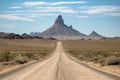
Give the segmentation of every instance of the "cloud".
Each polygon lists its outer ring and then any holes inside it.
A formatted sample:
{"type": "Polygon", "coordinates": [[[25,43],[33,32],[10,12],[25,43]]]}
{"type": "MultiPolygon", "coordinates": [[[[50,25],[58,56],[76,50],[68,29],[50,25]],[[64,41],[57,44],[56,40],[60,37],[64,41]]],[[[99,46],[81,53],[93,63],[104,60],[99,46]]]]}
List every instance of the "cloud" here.
{"type": "Polygon", "coordinates": [[[61,9],[70,8],[66,6],[47,6],[45,7],[37,7],[35,8],[42,9],[55,9],[53,8],[57,9],[61,9]]]}
{"type": "Polygon", "coordinates": [[[58,6],[60,7],[56,6],[48,6],[46,7],[37,7],[34,9],[28,9],[20,10],[16,10],[12,11],[14,10],[10,11],[11,10],[7,11],[3,11],[6,13],[14,13],[12,14],[17,13],[52,13],[50,12],[55,13],[53,12],[60,13],[66,13],[73,14],[79,12],[75,10],[74,10],[69,7],[65,6],[58,6]]]}
{"type": "MultiPolygon", "coordinates": [[[[41,14],[26,14],[26,17],[31,18],[36,18],[46,16],[54,16],[59,14],[53,13],[43,13],[41,14]]],[[[24,14],[23,13],[23,15],[24,15],[24,14]]]]}
{"type": "Polygon", "coordinates": [[[65,5],[70,4],[83,4],[88,2],[84,1],[68,1],[70,2],[65,1],[53,2],[46,2],[40,1],[36,2],[25,2],[21,4],[27,7],[34,6],[49,5],[62,5],[67,4],[65,5]]]}
{"type": "Polygon", "coordinates": [[[13,13],[8,15],[19,16],[27,16],[25,17],[32,16],[50,16],[59,15],[56,13],[13,13]]]}
{"type": "Polygon", "coordinates": [[[120,13],[106,13],[107,15],[114,16],[120,16],[120,13]]]}
{"type": "Polygon", "coordinates": [[[80,11],[81,13],[92,14],[100,14],[112,16],[120,16],[117,14],[120,14],[120,6],[88,6],[84,7],[79,7],[84,10],[80,11]]]}
{"type": "Polygon", "coordinates": [[[14,20],[21,21],[26,21],[31,22],[36,21],[34,20],[39,18],[42,19],[44,18],[41,18],[47,16],[45,17],[49,16],[57,16],[59,14],[55,13],[12,13],[10,14],[4,14],[0,15],[0,19],[14,20]],[[22,16],[22,17],[21,18],[21,16],[22,16]]]}
{"type": "Polygon", "coordinates": [[[60,14],[75,14],[79,12],[75,9],[67,5],[81,4],[88,3],[85,1],[59,1],[53,2],[37,1],[38,2],[34,1],[32,2],[28,1],[26,2],[24,2],[17,5],[16,4],[12,6],[11,5],[8,9],[8,11],[3,11],[1,15],[0,13],[0,18],[3,19],[21,21],[26,21],[31,22],[36,21],[34,20],[40,17],[38,16],[53,16],[57,14],[57,15],[60,14]]]}
{"type": "Polygon", "coordinates": [[[78,18],[88,18],[88,16],[78,16],[78,18]]]}
{"type": "MultiPolygon", "coordinates": [[[[8,11],[3,11],[4,14],[14,14],[14,17],[13,15],[9,15],[9,17],[13,16],[14,18],[18,17],[17,18],[19,17],[19,20],[23,20],[26,21],[24,20],[28,21],[32,21],[32,19],[26,19],[26,15],[25,17],[21,17],[16,14],[25,14],[29,13],[34,14],[40,14],[44,13],[48,15],[49,13],[53,13],[62,14],[60,13],[65,14],[74,14],[79,12],[73,8],[69,7],[67,4],[71,5],[74,4],[79,4],[88,3],[85,1],[60,1],[52,2],[38,1],[32,1],[34,2],[26,1],[28,2],[24,2],[17,5],[16,4],[12,6],[9,7],[8,11]],[[63,6],[65,4],[68,6],[63,6]]],[[[6,16],[5,18],[7,19],[6,16]]],[[[10,19],[12,19],[11,17],[10,19]]]]}
{"type": "Polygon", "coordinates": [[[65,13],[76,13],[78,12],[74,10],[69,8],[63,7],[45,7],[40,9],[34,10],[27,10],[24,12],[46,12],[47,13],[52,12],[65,13]]]}
{"type": "Polygon", "coordinates": [[[24,21],[33,22],[35,20],[33,19],[27,18],[25,17],[17,16],[9,14],[0,14],[0,18],[2,19],[13,20],[19,20],[24,21]]]}
{"type": "Polygon", "coordinates": [[[68,1],[70,2],[61,1],[60,2],[56,2],[49,4],[52,5],[57,5],[70,4],[83,4],[88,2],[85,1],[70,1],[72,2],[68,1]]]}
{"type": "Polygon", "coordinates": [[[23,7],[20,6],[12,6],[8,8],[12,9],[18,9],[23,7]]]}
{"type": "Polygon", "coordinates": [[[118,8],[117,6],[90,6],[85,8],[89,9],[85,11],[81,11],[81,12],[91,14],[96,14],[103,13],[116,11],[118,8]]]}
{"type": "Polygon", "coordinates": [[[23,10],[16,10],[12,11],[8,10],[10,11],[3,11],[6,13],[23,13],[25,11],[23,10]]]}
{"type": "Polygon", "coordinates": [[[44,5],[48,5],[50,3],[46,2],[25,2],[21,5],[27,6],[25,7],[33,6],[44,5]]]}

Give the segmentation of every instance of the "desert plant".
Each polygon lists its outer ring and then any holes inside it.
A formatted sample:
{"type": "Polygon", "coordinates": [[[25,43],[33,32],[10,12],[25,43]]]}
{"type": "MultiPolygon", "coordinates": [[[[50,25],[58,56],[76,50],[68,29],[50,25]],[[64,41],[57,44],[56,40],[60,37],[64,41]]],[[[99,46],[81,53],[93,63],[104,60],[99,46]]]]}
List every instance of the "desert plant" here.
{"type": "Polygon", "coordinates": [[[35,55],[32,53],[25,53],[24,56],[28,57],[30,59],[35,55]]]}
{"type": "Polygon", "coordinates": [[[24,56],[19,55],[17,56],[16,57],[13,61],[13,62],[21,64],[27,63],[28,62],[28,58],[24,56]]]}
{"type": "Polygon", "coordinates": [[[6,62],[11,61],[13,60],[15,56],[9,52],[4,52],[6,53],[1,53],[1,55],[0,60],[3,61],[8,61],[6,62]]]}
{"type": "Polygon", "coordinates": [[[112,56],[108,57],[107,57],[104,62],[104,65],[116,65],[120,64],[120,57],[112,56]]]}

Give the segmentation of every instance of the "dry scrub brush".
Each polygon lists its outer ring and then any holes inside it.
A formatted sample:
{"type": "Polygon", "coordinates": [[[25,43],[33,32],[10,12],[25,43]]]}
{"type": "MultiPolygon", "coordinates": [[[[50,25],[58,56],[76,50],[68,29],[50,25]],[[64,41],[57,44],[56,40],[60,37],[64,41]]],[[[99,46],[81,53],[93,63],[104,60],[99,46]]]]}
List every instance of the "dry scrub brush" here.
{"type": "Polygon", "coordinates": [[[85,41],[81,40],[74,40],[64,41],[64,45],[66,52],[67,52],[71,55],[77,58],[78,59],[84,61],[82,60],[87,61],[91,61],[96,63],[100,63],[102,65],[119,65],[120,63],[120,39],[107,39],[103,40],[83,40],[85,41]]]}

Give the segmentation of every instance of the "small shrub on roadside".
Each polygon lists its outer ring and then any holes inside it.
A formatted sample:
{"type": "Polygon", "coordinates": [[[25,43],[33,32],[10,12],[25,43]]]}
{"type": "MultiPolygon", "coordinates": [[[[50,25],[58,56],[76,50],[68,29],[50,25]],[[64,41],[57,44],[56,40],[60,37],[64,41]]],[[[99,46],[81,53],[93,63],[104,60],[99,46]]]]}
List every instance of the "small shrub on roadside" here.
{"type": "Polygon", "coordinates": [[[115,56],[109,56],[111,57],[107,57],[105,60],[104,64],[107,65],[119,65],[120,63],[120,58],[115,56]]]}
{"type": "Polygon", "coordinates": [[[30,59],[35,55],[32,53],[25,53],[24,56],[28,57],[30,59]]]}
{"type": "Polygon", "coordinates": [[[0,61],[7,61],[5,62],[12,61],[15,57],[15,56],[9,52],[4,52],[6,53],[1,53],[0,61]]]}
{"type": "Polygon", "coordinates": [[[14,60],[15,63],[23,64],[28,62],[28,59],[24,56],[17,56],[14,60]]]}

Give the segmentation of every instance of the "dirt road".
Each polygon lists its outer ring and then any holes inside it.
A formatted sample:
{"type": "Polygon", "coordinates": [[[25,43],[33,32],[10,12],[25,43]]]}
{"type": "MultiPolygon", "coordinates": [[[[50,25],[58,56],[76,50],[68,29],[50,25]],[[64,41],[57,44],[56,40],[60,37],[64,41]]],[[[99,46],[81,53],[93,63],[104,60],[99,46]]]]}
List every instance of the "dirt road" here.
{"type": "Polygon", "coordinates": [[[41,62],[39,62],[24,68],[8,75],[4,75],[3,77],[0,77],[0,80],[120,80],[120,78],[117,78],[113,76],[97,71],[89,68],[81,64],[79,64],[73,61],[66,56],[62,46],[62,44],[63,43],[59,42],[57,44],[56,50],[54,51],[54,55],[48,59],[41,62]]]}

